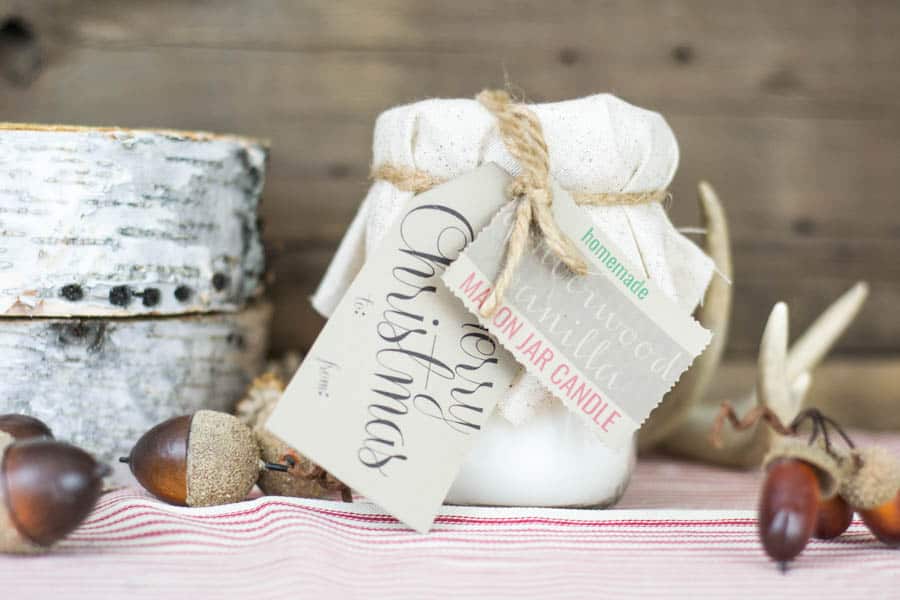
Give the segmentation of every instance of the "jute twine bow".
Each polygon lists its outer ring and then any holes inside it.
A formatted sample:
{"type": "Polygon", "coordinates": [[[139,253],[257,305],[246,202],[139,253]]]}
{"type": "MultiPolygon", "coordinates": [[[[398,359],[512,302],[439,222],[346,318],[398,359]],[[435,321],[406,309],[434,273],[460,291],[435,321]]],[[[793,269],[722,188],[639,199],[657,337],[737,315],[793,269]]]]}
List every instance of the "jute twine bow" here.
{"type": "MultiPolygon", "coordinates": [[[[502,90],[484,90],[475,98],[497,118],[498,129],[507,149],[520,165],[522,171],[511,183],[508,189],[509,196],[517,202],[513,224],[507,242],[503,265],[491,292],[481,308],[482,316],[491,317],[500,305],[522,257],[529,246],[532,223],[553,253],[576,275],[585,275],[589,271],[586,262],[572,242],[558,227],[551,209],[553,198],[550,186],[549,155],[541,124],[534,112],[525,105],[514,103],[508,93],[502,90]]],[[[382,164],[372,169],[371,178],[388,181],[401,190],[419,194],[441,184],[444,180],[417,169],[389,164],[382,164]]],[[[608,206],[645,204],[664,200],[668,194],[666,189],[645,192],[572,193],[575,202],[580,205],[608,206]]]]}

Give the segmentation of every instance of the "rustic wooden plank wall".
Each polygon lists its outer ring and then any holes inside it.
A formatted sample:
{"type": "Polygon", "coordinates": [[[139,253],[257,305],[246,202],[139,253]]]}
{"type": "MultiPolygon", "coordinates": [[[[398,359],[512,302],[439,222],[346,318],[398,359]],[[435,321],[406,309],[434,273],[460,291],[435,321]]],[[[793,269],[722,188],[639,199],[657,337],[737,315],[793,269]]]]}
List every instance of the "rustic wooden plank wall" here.
{"type": "Polygon", "coordinates": [[[674,185],[673,219],[681,225],[695,222],[694,185],[702,177],[716,185],[731,216],[736,262],[736,303],[730,356],[752,356],[770,305],[781,298],[790,302],[795,333],[809,323],[827,303],[859,277],[872,282],[872,296],[862,316],[841,345],[841,352],[867,356],[900,352],[900,29],[900,3],[891,0],[722,2],[718,0],[507,1],[235,0],[0,0],[0,118],[7,120],[204,129],[270,137],[272,157],[264,205],[276,310],[275,350],[308,346],[321,324],[306,302],[365,190],[373,121],[379,112],[393,105],[431,96],[466,96],[509,79],[533,100],[559,99],[606,90],[665,113],[682,144],[682,167],[674,185]]]}

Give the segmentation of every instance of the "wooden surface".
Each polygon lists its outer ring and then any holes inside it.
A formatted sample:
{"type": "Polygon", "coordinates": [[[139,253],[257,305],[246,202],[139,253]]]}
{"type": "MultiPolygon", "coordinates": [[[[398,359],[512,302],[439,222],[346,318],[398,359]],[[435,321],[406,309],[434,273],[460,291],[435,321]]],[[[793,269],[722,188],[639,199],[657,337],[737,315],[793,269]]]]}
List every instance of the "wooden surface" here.
{"type": "Polygon", "coordinates": [[[900,352],[900,168],[900,4],[892,1],[823,2],[810,0],[722,3],[715,0],[503,2],[392,0],[388,1],[194,0],[0,0],[0,94],[4,119],[132,126],[160,126],[233,132],[271,138],[272,156],[263,204],[276,310],[274,350],[308,346],[321,324],[306,302],[365,190],[375,115],[393,105],[431,96],[471,96],[483,87],[503,85],[506,77],[533,100],[553,100],[606,90],[666,114],[682,145],[682,165],[674,186],[673,221],[684,226],[695,223],[694,185],[703,177],[716,185],[730,215],[735,244],[737,302],[729,355],[752,358],[769,308],[779,298],[790,302],[795,332],[806,326],[831,299],[859,278],[870,280],[873,294],[860,319],[840,346],[840,352],[866,356],[900,352]]]}

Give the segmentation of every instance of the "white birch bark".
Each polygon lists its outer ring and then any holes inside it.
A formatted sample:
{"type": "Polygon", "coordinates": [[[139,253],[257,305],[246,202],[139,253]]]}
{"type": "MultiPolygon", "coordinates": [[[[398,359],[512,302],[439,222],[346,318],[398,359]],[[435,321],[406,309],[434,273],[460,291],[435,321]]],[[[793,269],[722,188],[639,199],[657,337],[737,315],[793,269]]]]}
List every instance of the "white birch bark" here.
{"type": "Polygon", "coordinates": [[[263,369],[271,307],[261,303],[236,313],[136,319],[0,319],[0,413],[22,413],[41,418],[52,428],[57,438],[76,443],[106,462],[127,454],[136,440],[151,427],[165,419],[205,408],[230,412],[254,377],[263,369]]]}
{"type": "Polygon", "coordinates": [[[197,133],[0,124],[0,315],[63,316],[123,316],[237,310],[261,291],[264,260],[257,222],[257,208],[264,177],[266,148],[254,140],[197,133]]]}

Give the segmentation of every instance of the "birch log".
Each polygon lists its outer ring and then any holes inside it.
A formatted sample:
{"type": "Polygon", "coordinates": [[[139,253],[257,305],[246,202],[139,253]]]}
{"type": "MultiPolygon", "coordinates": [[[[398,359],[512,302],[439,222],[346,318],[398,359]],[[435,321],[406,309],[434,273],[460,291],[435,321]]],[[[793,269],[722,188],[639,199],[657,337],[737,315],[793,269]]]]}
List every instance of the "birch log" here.
{"type": "Polygon", "coordinates": [[[247,139],[199,133],[6,124],[0,124],[0,315],[61,316],[120,316],[235,310],[260,293],[264,262],[256,214],[264,177],[267,150],[261,143],[247,139]]]}
{"type": "Polygon", "coordinates": [[[0,413],[26,413],[46,421],[57,437],[80,445],[107,462],[127,453],[141,434],[164,419],[204,408],[229,411],[264,365],[270,305],[261,304],[236,313],[131,319],[0,319],[0,413]]]}

